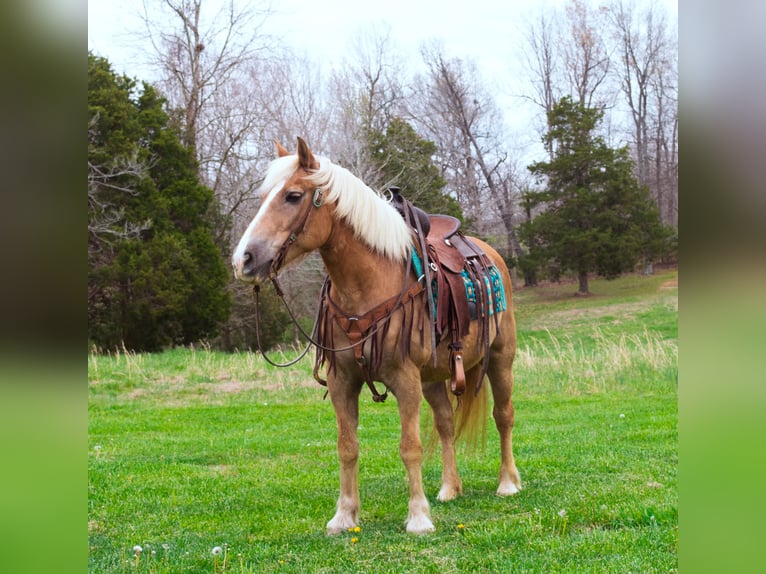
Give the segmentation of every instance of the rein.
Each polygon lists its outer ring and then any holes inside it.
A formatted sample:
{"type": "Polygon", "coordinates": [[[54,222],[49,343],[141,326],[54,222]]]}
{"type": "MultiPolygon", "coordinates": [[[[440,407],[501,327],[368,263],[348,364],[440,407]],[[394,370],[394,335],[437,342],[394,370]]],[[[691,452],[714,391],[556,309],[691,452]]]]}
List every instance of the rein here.
{"type": "MultiPolygon", "coordinates": [[[[388,389],[382,394],[377,391],[362,349],[364,343],[376,336],[390,320],[395,310],[403,305],[405,297],[413,298],[423,291],[422,285],[417,282],[393,297],[360,316],[343,316],[341,320],[335,315],[336,320],[352,343],[343,347],[326,346],[319,341],[318,333],[323,307],[322,303],[324,299],[337,311],[341,311],[329,296],[329,277],[325,282],[320,294],[320,302],[312,333],[308,334],[300,324],[284,298],[284,294],[276,278],[272,276],[271,280],[277,294],[287,311],[294,325],[307,341],[307,345],[298,357],[286,363],[278,363],[268,357],[262,346],[260,334],[260,285],[256,284],[253,289],[256,301],[256,339],[259,352],[270,365],[277,367],[286,367],[294,365],[304,357],[312,345],[326,354],[354,350],[355,359],[373,396],[374,402],[384,402],[388,394],[388,389]],[[364,336],[365,329],[359,326],[369,324],[370,331],[364,336]]],[[[316,381],[326,387],[326,381],[320,378],[318,371],[321,363],[318,359],[315,365],[313,375],[316,381]]]]}
{"type": "MultiPolygon", "coordinates": [[[[253,289],[256,303],[256,339],[259,352],[270,365],[281,368],[291,366],[295,364],[303,358],[307,353],[310,347],[311,343],[308,344],[298,357],[286,363],[278,363],[273,360],[267,355],[262,346],[260,332],[260,285],[256,284],[253,289]]],[[[298,326],[303,334],[303,330],[293,317],[292,311],[287,306],[282,297],[280,296],[291,317],[293,320],[294,324],[298,326]]]]}
{"type": "MultiPolygon", "coordinates": [[[[308,334],[300,324],[287,303],[280,285],[275,278],[270,278],[273,284],[277,295],[282,302],[290,317],[294,325],[302,336],[308,341],[307,346],[302,352],[299,357],[285,364],[280,364],[273,362],[266,355],[262,348],[260,340],[260,330],[259,326],[260,322],[260,285],[254,285],[253,290],[256,301],[256,337],[258,346],[258,350],[272,366],[281,367],[291,366],[299,361],[307,352],[311,345],[327,352],[340,352],[350,350],[369,340],[372,336],[376,334],[377,329],[364,337],[361,341],[353,343],[347,346],[334,348],[325,346],[318,341],[316,335],[318,321],[315,319],[315,325],[312,330],[312,334],[308,334]]],[[[391,317],[386,317],[386,321],[390,318],[391,317]]],[[[324,296],[324,287],[322,293],[324,296]]]]}

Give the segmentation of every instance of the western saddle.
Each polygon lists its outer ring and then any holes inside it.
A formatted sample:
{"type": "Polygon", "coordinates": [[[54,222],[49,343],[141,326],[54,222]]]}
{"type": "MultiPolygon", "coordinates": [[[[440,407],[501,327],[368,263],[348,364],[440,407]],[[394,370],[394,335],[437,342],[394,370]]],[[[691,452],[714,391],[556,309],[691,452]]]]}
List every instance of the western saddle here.
{"type": "Polygon", "coordinates": [[[482,370],[475,392],[479,393],[489,360],[489,319],[492,314],[497,328],[498,302],[495,297],[490,270],[492,263],[482,249],[462,233],[459,220],[453,216],[429,214],[418,208],[402,196],[398,187],[390,187],[392,202],[416,233],[420,253],[424,255],[423,277],[428,294],[427,305],[433,319],[431,326],[433,356],[436,361],[435,347],[446,333],[450,333],[450,388],[455,395],[462,395],[466,386],[465,373],[462,360],[463,351],[462,338],[468,334],[471,321],[477,320],[479,329],[478,347],[483,356],[482,370]],[[475,295],[469,302],[468,289],[475,295]]]}

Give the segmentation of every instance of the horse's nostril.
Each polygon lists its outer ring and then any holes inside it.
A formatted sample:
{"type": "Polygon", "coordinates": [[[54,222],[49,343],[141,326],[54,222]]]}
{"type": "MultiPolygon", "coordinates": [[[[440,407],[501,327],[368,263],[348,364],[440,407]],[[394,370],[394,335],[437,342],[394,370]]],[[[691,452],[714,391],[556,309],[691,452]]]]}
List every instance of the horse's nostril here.
{"type": "Polygon", "coordinates": [[[243,263],[247,263],[251,261],[252,259],[252,254],[249,252],[245,252],[243,255],[243,263]]]}

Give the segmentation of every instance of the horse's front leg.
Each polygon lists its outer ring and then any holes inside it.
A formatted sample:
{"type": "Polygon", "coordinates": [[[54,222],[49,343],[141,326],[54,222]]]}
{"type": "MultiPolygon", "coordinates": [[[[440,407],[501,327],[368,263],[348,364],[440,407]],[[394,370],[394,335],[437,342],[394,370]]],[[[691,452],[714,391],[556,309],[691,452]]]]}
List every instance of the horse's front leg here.
{"type": "Polygon", "coordinates": [[[357,381],[344,380],[340,377],[328,376],[328,388],[336,415],[338,436],[337,441],[337,447],[340,466],[340,492],[335,515],[327,524],[327,535],[338,534],[357,525],[360,503],[358,487],[358,457],[359,449],[357,436],[358,418],[358,404],[361,385],[357,381]]]}
{"type": "Polygon", "coordinates": [[[422,479],[422,470],[423,450],[420,435],[420,410],[422,398],[422,393],[419,372],[415,369],[410,373],[402,377],[396,386],[395,393],[398,403],[402,431],[400,445],[400,455],[407,472],[410,494],[406,527],[407,532],[415,534],[424,534],[435,530],[430,517],[430,508],[424,493],[422,479]]]}

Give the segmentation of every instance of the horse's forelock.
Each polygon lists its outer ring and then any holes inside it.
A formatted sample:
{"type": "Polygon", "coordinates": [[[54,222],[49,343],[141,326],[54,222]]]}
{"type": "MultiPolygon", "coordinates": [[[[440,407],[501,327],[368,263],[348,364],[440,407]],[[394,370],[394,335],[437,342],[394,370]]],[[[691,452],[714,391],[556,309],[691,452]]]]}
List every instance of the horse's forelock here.
{"type": "Polygon", "coordinates": [[[259,194],[263,197],[272,191],[277,184],[283,183],[298,169],[298,159],[296,155],[290,155],[277,158],[271,162],[268,167],[263,181],[259,189],[259,194]]]}

